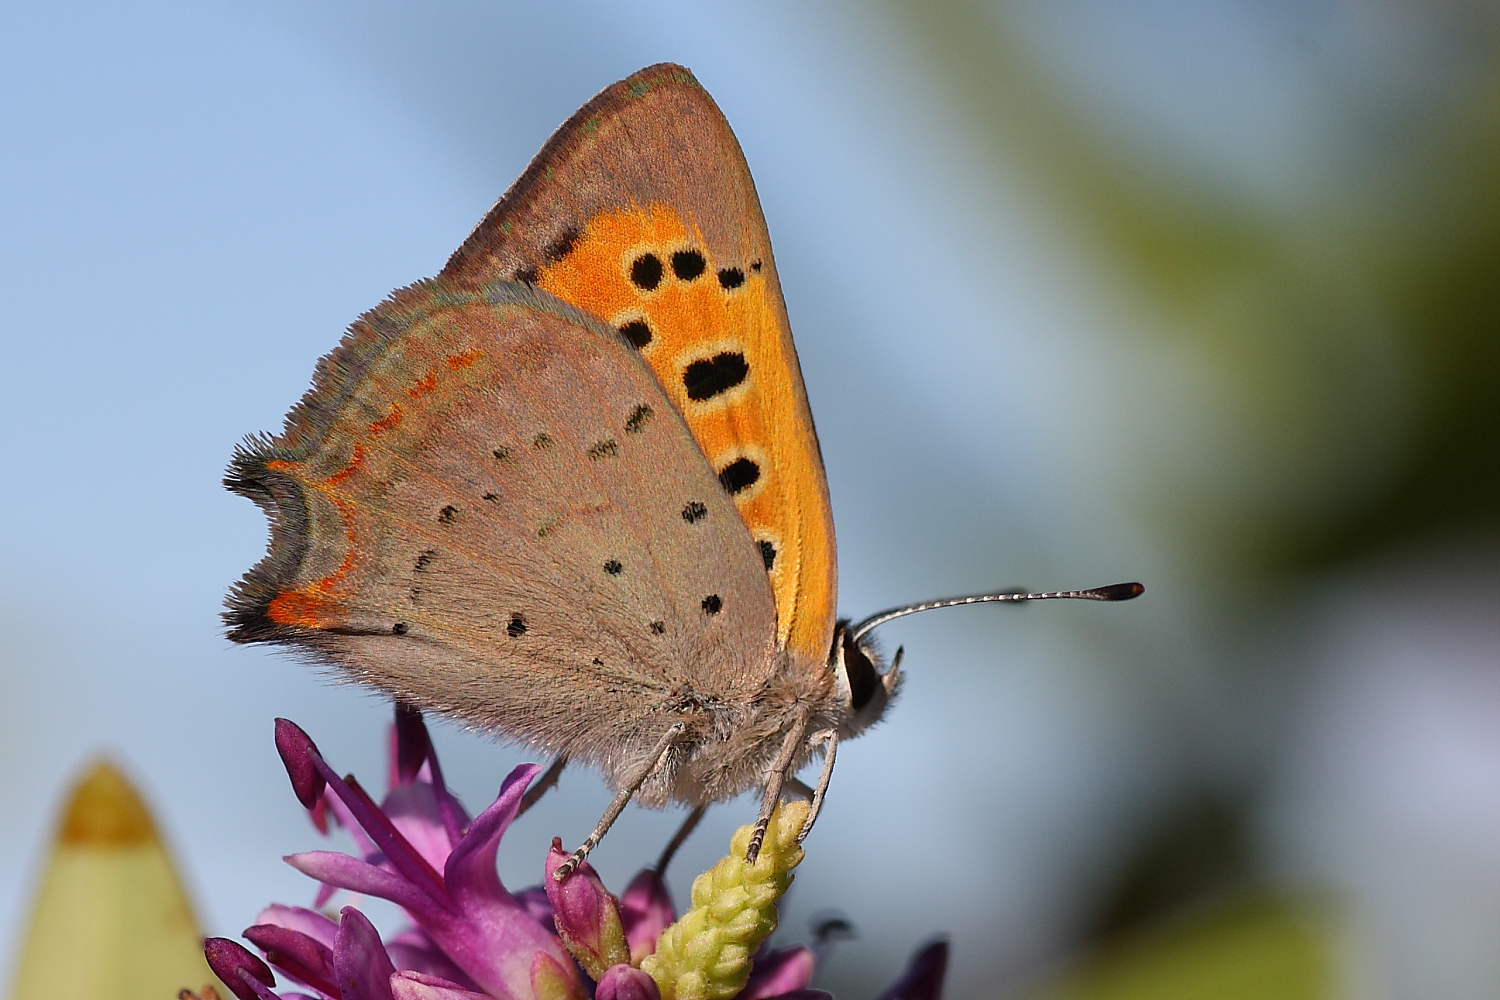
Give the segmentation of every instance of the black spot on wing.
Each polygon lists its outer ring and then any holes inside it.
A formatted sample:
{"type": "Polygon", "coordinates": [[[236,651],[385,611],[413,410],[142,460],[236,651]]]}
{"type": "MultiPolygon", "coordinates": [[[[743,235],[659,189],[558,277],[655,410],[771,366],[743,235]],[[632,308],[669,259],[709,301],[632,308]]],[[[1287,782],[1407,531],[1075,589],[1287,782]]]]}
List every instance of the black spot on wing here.
{"type": "Polygon", "coordinates": [[[610,559],[603,564],[604,572],[612,576],[617,576],[621,574],[623,570],[623,565],[618,560],[610,559]]]}
{"type": "Polygon", "coordinates": [[[528,626],[523,616],[519,613],[513,613],[506,627],[507,635],[514,639],[524,635],[527,630],[528,626]]]}
{"type": "Polygon", "coordinates": [[[636,348],[643,349],[653,341],[653,333],[644,319],[634,319],[620,325],[617,331],[623,336],[636,348]]]}
{"type": "Polygon", "coordinates": [[[517,269],[513,274],[513,280],[530,285],[536,285],[539,280],[539,273],[536,267],[532,266],[517,269]]]}
{"type": "Polygon", "coordinates": [[[459,509],[452,505],[445,505],[438,513],[438,522],[444,524],[450,524],[455,520],[459,509]]]}
{"type": "Polygon", "coordinates": [[[681,514],[682,518],[689,523],[695,523],[706,517],[708,512],[706,505],[698,501],[691,501],[683,507],[681,514]]]}
{"type": "Polygon", "coordinates": [[[650,623],[649,629],[652,634],[659,635],[664,634],[666,630],[665,622],[657,620],[650,623]]]}
{"type": "Polygon", "coordinates": [[[619,450],[618,443],[613,439],[606,439],[590,446],[587,453],[590,459],[595,461],[616,456],[619,450]]]}
{"type": "Polygon", "coordinates": [[[655,415],[651,407],[645,404],[637,404],[628,415],[625,425],[627,432],[634,433],[640,433],[647,422],[655,415]]]}
{"type": "Polygon", "coordinates": [[[662,262],[655,254],[647,253],[636,258],[630,269],[630,278],[633,284],[645,291],[653,291],[660,283],[664,273],[662,262]]]}
{"type": "Polygon", "coordinates": [[[749,366],[744,354],[736,351],[726,351],[715,355],[711,358],[694,361],[685,368],[682,377],[684,387],[690,400],[702,402],[721,394],[743,383],[749,373],[749,366]]]}
{"type": "Polygon", "coordinates": [[[701,606],[704,612],[710,615],[716,615],[722,608],[722,600],[718,594],[711,594],[704,597],[701,602],[701,606]]]}
{"type": "Polygon", "coordinates": [[[738,288],[744,284],[745,276],[744,271],[736,266],[719,270],[718,279],[720,286],[726,291],[738,288]]]}
{"type": "Polygon", "coordinates": [[[768,540],[759,540],[758,545],[765,567],[768,572],[773,569],[777,553],[776,547],[774,543],[768,540]]]}
{"type": "Polygon", "coordinates": [[[429,549],[424,551],[419,554],[414,563],[414,571],[419,572],[424,572],[432,562],[437,554],[436,550],[429,549]]]}
{"type": "Polygon", "coordinates": [[[741,457],[726,465],[718,474],[719,481],[725,490],[732,495],[743,491],[753,485],[759,480],[761,473],[759,465],[749,458],[741,457]]]}
{"type": "Polygon", "coordinates": [[[407,624],[403,622],[397,622],[392,625],[392,634],[399,636],[403,636],[408,634],[409,629],[407,624]]]}
{"type": "Polygon", "coordinates": [[[702,275],[706,268],[706,261],[702,253],[695,250],[675,251],[671,256],[671,264],[673,272],[678,279],[685,281],[692,281],[702,275]]]}

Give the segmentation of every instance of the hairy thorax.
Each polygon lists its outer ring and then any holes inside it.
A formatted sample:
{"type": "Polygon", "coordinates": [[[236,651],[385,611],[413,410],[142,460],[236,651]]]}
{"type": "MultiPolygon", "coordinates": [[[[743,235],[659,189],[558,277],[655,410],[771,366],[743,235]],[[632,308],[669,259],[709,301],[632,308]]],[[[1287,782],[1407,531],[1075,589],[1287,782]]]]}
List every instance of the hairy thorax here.
{"type": "MultiPolygon", "coordinates": [[[[684,687],[674,693],[674,702],[652,716],[640,733],[663,733],[678,722],[684,727],[663,762],[642,787],[636,799],[647,806],[661,807],[673,802],[694,805],[721,801],[764,787],[769,772],[791,739],[796,739],[792,760],[792,774],[819,752],[809,745],[809,737],[822,730],[839,727],[844,711],[827,667],[813,671],[786,666],[755,688],[728,694],[713,694],[684,687]]],[[[628,780],[628,772],[641,765],[655,743],[648,738],[636,744],[633,752],[606,769],[617,788],[628,780]]]]}

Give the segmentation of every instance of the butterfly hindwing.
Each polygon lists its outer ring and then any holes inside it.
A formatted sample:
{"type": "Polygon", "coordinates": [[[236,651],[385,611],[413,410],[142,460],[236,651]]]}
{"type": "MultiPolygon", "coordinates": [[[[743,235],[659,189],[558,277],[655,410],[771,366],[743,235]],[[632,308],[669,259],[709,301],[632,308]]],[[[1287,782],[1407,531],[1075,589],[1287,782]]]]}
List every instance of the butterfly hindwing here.
{"type": "Polygon", "coordinates": [[[236,588],[228,615],[235,640],[291,643],[405,699],[586,761],[626,753],[635,739],[649,746],[666,726],[652,715],[706,669],[735,688],[757,683],[772,662],[776,639],[774,598],[747,528],[652,372],[614,332],[542,291],[506,282],[462,289],[440,280],[407,288],[354,324],[276,440],[252,442],[235,457],[228,484],[265,506],[274,520],[270,554],[236,588]]]}
{"type": "Polygon", "coordinates": [[[836,577],[833,528],[822,465],[759,200],[739,145],[719,109],[688,71],[676,65],[650,67],[602,92],[565,124],[452,258],[442,275],[467,287],[502,278],[533,284],[600,318],[634,345],[655,373],[667,398],[682,415],[719,482],[750,530],[755,555],[769,575],[775,599],[778,643],[821,665],[833,630],[836,577]]]}

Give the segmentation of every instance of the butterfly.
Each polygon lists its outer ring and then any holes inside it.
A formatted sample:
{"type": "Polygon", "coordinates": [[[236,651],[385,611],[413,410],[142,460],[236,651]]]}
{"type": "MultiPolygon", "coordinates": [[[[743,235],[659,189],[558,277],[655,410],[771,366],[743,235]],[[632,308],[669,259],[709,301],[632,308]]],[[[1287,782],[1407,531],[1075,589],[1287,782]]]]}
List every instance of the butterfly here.
{"type": "Polygon", "coordinates": [[[416,707],[450,716],[602,773],[617,793],[597,826],[557,876],[573,871],[630,801],[702,807],[759,788],[762,802],[748,857],[753,862],[774,806],[803,764],[823,755],[806,836],[827,789],[838,745],[879,719],[899,689],[900,654],[886,667],[867,636],[873,628],[903,614],[955,604],[1061,596],[1113,600],[1136,596],[1139,584],[1051,594],[984,594],[892,609],[853,625],[837,619],[834,527],[825,475],[762,210],[741,149],[721,111],[688,70],[663,63],[605,89],[564,124],[435,277],[399,290],[353,323],[277,436],[250,437],[235,451],[225,485],[261,505],[272,524],[268,553],[229,593],[225,618],[233,641],[282,644],[416,707]]]}

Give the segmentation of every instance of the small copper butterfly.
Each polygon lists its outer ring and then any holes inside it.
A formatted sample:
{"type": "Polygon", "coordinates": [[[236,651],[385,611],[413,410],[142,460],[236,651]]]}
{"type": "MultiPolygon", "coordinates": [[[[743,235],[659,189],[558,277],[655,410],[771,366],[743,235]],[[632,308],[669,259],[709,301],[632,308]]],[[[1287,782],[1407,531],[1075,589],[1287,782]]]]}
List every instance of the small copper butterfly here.
{"type": "Polygon", "coordinates": [[[560,877],[573,870],[630,800],[703,806],[761,788],[760,832],[792,775],[821,751],[823,760],[812,816],[826,791],[837,745],[881,717],[900,683],[899,656],[885,669],[866,636],[898,615],[961,603],[1065,597],[1118,601],[1141,593],[1139,584],[1048,594],[982,594],[890,610],[853,625],[837,620],[834,531],[825,476],[762,212],[741,148],[719,109],[686,68],[659,64],[602,91],[564,125],[435,277],[400,290],[353,324],[276,437],[251,437],[235,453],[225,484],[259,504],[272,521],[269,554],[232,589],[225,615],[232,640],[288,645],[406,702],[500,733],[563,760],[599,767],[618,794],[560,877]]]}

